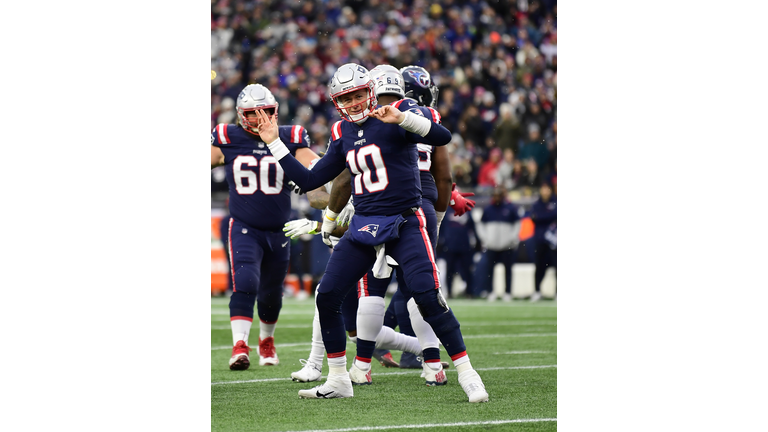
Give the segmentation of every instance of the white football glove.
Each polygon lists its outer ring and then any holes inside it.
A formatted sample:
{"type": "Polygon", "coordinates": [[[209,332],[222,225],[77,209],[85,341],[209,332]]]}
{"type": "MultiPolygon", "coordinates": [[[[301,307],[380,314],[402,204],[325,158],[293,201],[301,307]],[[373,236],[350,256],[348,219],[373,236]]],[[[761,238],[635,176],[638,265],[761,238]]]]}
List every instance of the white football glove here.
{"type": "Polygon", "coordinates": [[[350,200],[338,215],[336,222],[338,226],[348,226],[355,212],[354,206],[350,200]]]}
{"type": "Polygon", "coordinates": [[[307,234],[319,234],[316,230],[317,226],[317,222],[309,220],[305,218],[303,219],[294,220],[287,222],[284,226],[283,231],[285,232],[285,236],[294,239],[302,235],[307,234]]]}
{"type": "Polygon", "coordinates": [[[323,216],[323,222],[321,227],[322,239],[325,244],[331,247],[334,247],[330,239],[332,233],[337,225],[337,221],[338,213],[337,213],[327,208],[323,216]]]}

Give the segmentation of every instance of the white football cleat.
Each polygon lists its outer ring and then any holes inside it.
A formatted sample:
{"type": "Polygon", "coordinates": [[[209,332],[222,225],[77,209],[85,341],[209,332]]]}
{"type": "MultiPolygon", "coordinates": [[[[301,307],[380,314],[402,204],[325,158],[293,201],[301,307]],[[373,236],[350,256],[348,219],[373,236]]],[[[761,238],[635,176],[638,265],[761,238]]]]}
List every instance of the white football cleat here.
{"type": "Polygon", "coordinates": [[[268,337],[263,340],[260,338],[258,351],[260,356],[259,363],[260,366],[269,365],[275,365],[279,364],[279,360],[275,350],[274,341],[274,337],[268,337]]]}
{"type": "Polygon", "coordinates": [[[531,295],[530,300],[532,302],[536,302],[540,300],[541,298],[541,293],[539,292],[535,292],[531,295]]]}
{"type": "Polygon", "coordinates": [[[319,399],[342,398],[348,398],[353,397],[353,387],[348,374],[344,373],[345,374],[337,374],[329,375],[325,383],[310,389],[301,390],[298,393],[301,399],[319,399]]]}
{"type": "Polygon", "coordinates": [[[492,302],[498,299],[498,294],[494,293],[496,292],[492,292],[488,294],[487,301],[492,302]]]}
{"type": "Polygon", "coordinates": [[[436,362],[430,363],[424,362],[421,377],[426,379],[426,386],[439,386],[447,384],[447,379],[441,362],[436,362]],[[434,369],[429,364],[435,365],[439,369],[434,369]]]}
{"type": "Polygon", "coordinates": [[[512,300],[512,295],[509,293],[505,293],[502,298],[502,301],[505,302],[511,302],[512,300]]]}
{"type": "Polygon", "coordinates": [[[300,370],[291,374],[292,380],[299,382],[309,382],[316,381],[320,380],[322,374],[321,370],[322,366],[306,360],[300,358],[300,363],[305,366],[300,370]]]}
{"type": "Polygon", "coordinates": [[[458,378],[459,383],[467,395],[470,403],[486,402],[489,400],[489,396],[480,377],[474,369],[473,369],[462,372],[460,372],[458,378]]]}
{"type": "Polygon", "coordinates": [[[364,371],[358,367],[353,363],[353,364],[349,371],[349,375],[351,382],[355,385],[369,385],[372,383],[371,372],[371,368],[368,369],[368,371],[364,371]]]}

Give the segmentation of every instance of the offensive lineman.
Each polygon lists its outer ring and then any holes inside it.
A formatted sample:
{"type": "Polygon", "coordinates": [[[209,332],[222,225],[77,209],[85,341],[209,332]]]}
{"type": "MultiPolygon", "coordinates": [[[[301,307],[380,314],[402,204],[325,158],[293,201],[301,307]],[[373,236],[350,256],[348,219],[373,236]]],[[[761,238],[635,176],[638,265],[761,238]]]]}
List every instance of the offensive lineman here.
{"type": "Polygon", "coordinates": [[[287,144],[287,151],[306,167],[319,156],[309,149],[309,134],[299,125],[276,126],[278,102],[267,88],[259,84],[252,84],[245,87],[239,95],[236,105],[239,124],[218,124],[211,134],[211,167],[225,165],[227,169],[227,181],[229,188],[229,207],[232,218],[229,225],[229,252],[233,283],[233,290],[229,305],[234,348],[229,362],[230,370],[247,370],[250,365],[248,341],[256,303],[260,322],[258,354],[260,365],[277,365],[279,361],[274,344],[274,331],[282,305],[282,286],[289,266],[290,242],[283,237],[282,227],[289,218],[291,189],[281,166],[261,138],[256,111],[268,112],[274,119],[274,131],[287,144]]]}

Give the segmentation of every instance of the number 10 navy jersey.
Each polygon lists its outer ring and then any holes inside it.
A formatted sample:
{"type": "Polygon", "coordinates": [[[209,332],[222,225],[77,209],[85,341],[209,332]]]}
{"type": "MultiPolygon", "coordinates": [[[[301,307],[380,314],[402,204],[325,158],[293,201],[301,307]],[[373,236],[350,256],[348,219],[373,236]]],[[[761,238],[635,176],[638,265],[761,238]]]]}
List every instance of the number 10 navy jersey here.
{"type": "MultiPolygon", "coordinates": [[[[256,136],[245,131],[241,126],[233,124],[218,124],[212,133],[211,144],[221,149],[224,155],[227,181],[229,188],[229,205],[231,217],[253,228],[270,231],[281,230],[288,220],[291,208],[290,189],[283,169],[271,153],[267,145],[256,136]]],[[[295,125],[279,126],[279,136],[294,157],[297,149],[309,147],[310,143],[308,134],[303,127],[295,125]]]]}
{"type": "MultiPolygon", "coordinates": [[[[391,215],[398,214],[412,207],[420,207],[422,202],[422,193],[418,159],[416,135],[407,132],[397,125],[383,123],[375,118],[370,118],[361,125],[345,121],[338,121],[333,125],[331,139],[327,153],[324,159],[328,157],[345,160],[353,177],[352,182],[356,215],[391,215]]],[[[415,102],[407,100],[398,108],[402,111],[420,109],[415,102]]],[[[425,115],[420,111],[417,115],[425,115]]]]}

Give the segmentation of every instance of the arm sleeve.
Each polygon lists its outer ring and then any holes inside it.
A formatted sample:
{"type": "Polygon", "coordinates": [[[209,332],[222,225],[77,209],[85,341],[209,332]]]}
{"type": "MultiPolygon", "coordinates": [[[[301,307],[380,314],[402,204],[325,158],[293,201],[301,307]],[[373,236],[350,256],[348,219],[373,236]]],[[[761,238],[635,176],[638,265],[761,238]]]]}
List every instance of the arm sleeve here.
{"type": "Polygon", "coordinates": [[[313,166],[312,171],[306,168],[290,154],[278,160],[289,179],[300,187],[305,190],[312,190],[317,188],[334,179],[345,167],[345,161],[326,156],[322,158],[313,166]]]}
{"type": "Polygon", "coordinates": [[[452,138],[452,134],[443,126],[439,123],[435,122],[433,113],[425,107],[417,107],[408,111],[420,116],[424,117],[431,122],[431,126],[429,132],[423,137],[415,133],[408,132],[403,129],[406,138],[409,142],[416,143],[421,143],[436,146],[444,146],[451,142],[452,138]]]}

